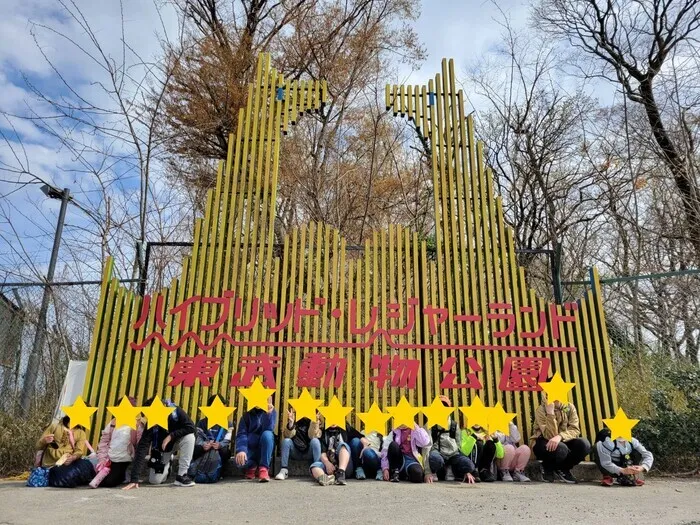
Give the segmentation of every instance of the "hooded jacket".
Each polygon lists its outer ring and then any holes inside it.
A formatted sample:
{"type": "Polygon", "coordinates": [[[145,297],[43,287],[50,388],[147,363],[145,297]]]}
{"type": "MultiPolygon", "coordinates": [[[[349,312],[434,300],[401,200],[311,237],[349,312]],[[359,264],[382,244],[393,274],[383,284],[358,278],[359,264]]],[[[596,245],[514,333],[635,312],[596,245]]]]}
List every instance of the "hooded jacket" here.
{"type": "Polygon", "coordinates": [[[195,433],[195,425],[187,414],[179,407],[175,407],[175,409],[168,417],[168,431],[157,425],[144,431],[139,441],[131,468],[131,483],[138,483],[140,474],[144,469],[146,458],[152,447],[161,447],[164,439],[170,434],[171,439],[164,452],[172,452],[174,446],[184,436],[195,433]]]}
{"type": "Polygon", "coordinates": [[[87,448],[87,436],[82,427],[76,427],[70,430],[60,421],[48,426],[42,434],[36,444],[36,450],[39,451],[43,450],[42,463],[42,467],[52,467],[65,454],[75,455],[79,458],[85,456],[87,448]],[[50,434],[54,434],[54,441],[58,446],[58,448],[54,448],[43,443],[43,438],[50,434]],[[70,437],[71,431],[73,436],[72,441],[70,437]]]}
{"type": "Polygon", "coordinates": [[[247,455],[250,450],[258,450],[261,436],[264,431],[270,431],[274,432],[277,420],[277,411],[274,409],[269,413],[262,409],[258,408],[254,408],[244,414],[240,421],[236,434],[235,453],[245,452],[247,455]]]}
{"type": "MultiPolygon", "coordinates": [[[[432,445],[432,441],[430,436],[426,430],[415,423],[411,436],[411,447],[413,455],[422,466],[426,475],[430,474],[429,457],[429,451],[432,445]]],[[[400,445],[401,434],[397,427],[385,437],[382,448],[381,466],[382,470],[389,469],[388,449],[392,440],[400,445]]]]}
{"type": "MultiPolygon", "coordinates": [[[[109,454],[110,450],[112,434],[116,427],[116,420],[113,419],[104,429],[101,434],[101,438],[97,450],[97,455],[99,463],[105,463],[110,460],[109,454]]],[[[143,434],[144,428],[145,428],[143,422],[139,421],[136,430],[131,429],[130,435],[130,439],[128,447],[128,452],[132,459],[134,458],[138,444],[143,434]]]]}

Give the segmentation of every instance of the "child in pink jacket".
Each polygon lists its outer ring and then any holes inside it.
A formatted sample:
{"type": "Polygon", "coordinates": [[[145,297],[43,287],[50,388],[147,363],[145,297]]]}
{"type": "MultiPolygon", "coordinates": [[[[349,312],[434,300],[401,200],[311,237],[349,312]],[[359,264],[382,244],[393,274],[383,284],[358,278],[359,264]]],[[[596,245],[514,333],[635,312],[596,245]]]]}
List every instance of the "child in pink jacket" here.
{"type": "MultiPolygon", "coordinates": [[[[98,462],[95,468],[97,474],[90,484],[91,488],[104,487],[116,487],[125,481],[127,471],[134,457],[136,448],[144,429],[144,425],[139,418],[136,431],[127,425],[116,426],[116,421],[114,417],[107,425],[102,432],[97,451],[98,462]]],[[[129,398],[133,406],[137,403],[134,398],[129,398]]]]}
{"type": "Polygon", "coordinates": [[[383,442],[381,462],[384,481],[398,482],[403,479],[416,483],[425,482],[432,483],[432,477],[429,464],[429,453],[432,446],[432,439],[425,429],[414,423],[413,429],[403,425],[396,428],[385,437],[383,442]]]}

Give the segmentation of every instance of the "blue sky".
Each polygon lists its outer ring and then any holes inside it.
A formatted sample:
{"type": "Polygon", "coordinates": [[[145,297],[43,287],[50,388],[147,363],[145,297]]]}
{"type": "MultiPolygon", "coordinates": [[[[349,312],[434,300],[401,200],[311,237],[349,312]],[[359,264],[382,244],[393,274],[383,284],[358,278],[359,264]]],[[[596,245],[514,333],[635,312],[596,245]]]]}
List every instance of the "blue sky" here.
{"type": "MultiPolygon", "coordinates": [[[[29,107],[42,109],[27,90],[24,79],[28,78],[39,88],[53,95],[75,100],[43,58],[42,52],[51,58],[69,83],[76,86],[79,95],[98,104],[105,103],[104,96],[94,83],[105,80],[105,72],[88,56],[77,52],[72,45],[40,25],[57,28],[79,43],[86,42],[86,35],[76,22],[62,14],[57,0],[3,0],[3,17],[0,24],[0,110],[12,114],[26,114],[29,107]]],[[[419,71],[400,70],[399,78],[386,80],[422,83],[439,71],[441,57],[454,58],[457,73],[462,76],[469,65],[500,40],[502,14],[491,1],[469,0],[424,0],[421,15],[416,25],[418,35],[427,48],[428,57],[419,71]]],[[[0,219],[0,281],[36,280],[36,275],[22,265],[23,258],[31,260],[40,274],[48,263],[59,202],[45,198],[36,184],[20,188],[0,180],[0,207],[4,215],[0,219]],[[17,237],[23,240],[22,253],[13,241],[17,237]]],[[[76,198],[90,208],[97,208],[95,181],[72,170],[75,165],[75,157],[51,137],[30,123],[14,119],[13,123],[24,144],[27,158],[15,140],[13,146],[20,159],[16,159],[7,144],[0,140],[0,161],[15,166],[28,161],[33,172],[57,187],[69,187],[76,198]]],[[[166,32],[176,34],[177,18],[166,10],[161,12],[162,23],[151,2],[144,0],[123,0],[126,39],[141,57],[155,56],[160,50],[158,38],[166,32]]],[[[119,2],[115,0],[75,0],[89,22],[106,53],[112,56],[120,56],[119,2]]],[[[526,26],[528,14],[527,2],[515,0],[500,0],[500,7],[516,29],[526,26]]],[[[82,211],[71,206],[68,211],[66,236],[80,239],[93,226],[82,211]]],[[[118,189],[124,202],[132,202],[137,188],[127,182],[118,189]]],[[[0,128],[13,141],[13,132],[5,119],[0,119],[0,128]]],[[[94,259],[84,277],[98,270],[101,262],[94,259]]],[[[86,250],[86,258],[92,257],[91,252],[86,250]]],[[[12,178],[5,174],[0,179],[12,178]]]]}

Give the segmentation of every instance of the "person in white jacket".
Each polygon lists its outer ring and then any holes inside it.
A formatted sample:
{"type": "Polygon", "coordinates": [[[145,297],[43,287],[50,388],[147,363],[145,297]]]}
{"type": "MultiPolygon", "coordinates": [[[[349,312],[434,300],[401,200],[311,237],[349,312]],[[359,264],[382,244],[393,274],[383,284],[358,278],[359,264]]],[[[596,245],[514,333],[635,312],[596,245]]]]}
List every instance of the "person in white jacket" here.
{"type": "Polygon", "coordinates": [[[601,482],[602,486],[611,486],[617,481],[620,486],[644,486],[644,479],[638,478],[640,474],[648,472],[653,464],[653,454],[649,451],[634,437],[629,441],[619,438],[612,440],[609,429],[605,429],[598,434],[595,446],[595,462],[604,476],[601,482]]]}

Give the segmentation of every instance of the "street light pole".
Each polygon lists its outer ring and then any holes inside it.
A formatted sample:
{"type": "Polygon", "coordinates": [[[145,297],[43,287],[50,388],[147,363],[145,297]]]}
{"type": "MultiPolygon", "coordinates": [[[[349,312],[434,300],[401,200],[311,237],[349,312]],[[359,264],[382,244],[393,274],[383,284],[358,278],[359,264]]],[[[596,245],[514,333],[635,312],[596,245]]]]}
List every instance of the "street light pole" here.
{"type": "Polygon", "coordinates": [[[46,331],[46,320],[51,291],[51,284],[53,280],[67,207],[70,197],[70,191],[66,188],[61,191],[45,185],[41,189],[49,198],[61,198],[61,205],[46,279],[41,306],[39,312],[37,325],[32,349],[28,359],[27,367],[24,377],[20,402],[21,410],[24,415],[28,414],[32,398],[35,392],[40,358],[45,341],[46,331]]]}

